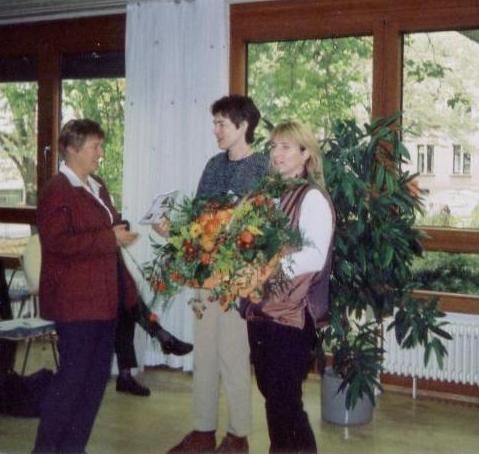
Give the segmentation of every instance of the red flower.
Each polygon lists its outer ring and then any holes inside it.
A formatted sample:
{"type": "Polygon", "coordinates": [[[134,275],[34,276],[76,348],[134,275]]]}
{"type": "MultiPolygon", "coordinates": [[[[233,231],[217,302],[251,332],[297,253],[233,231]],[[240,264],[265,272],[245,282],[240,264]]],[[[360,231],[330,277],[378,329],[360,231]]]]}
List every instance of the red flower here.
{"type": "Polygon", "coordinates": [[[155,290],[158,292],[164,292],[167,288],[167,286],[165,282],[161,280],[158,280],[155,284],[155,290]]]}

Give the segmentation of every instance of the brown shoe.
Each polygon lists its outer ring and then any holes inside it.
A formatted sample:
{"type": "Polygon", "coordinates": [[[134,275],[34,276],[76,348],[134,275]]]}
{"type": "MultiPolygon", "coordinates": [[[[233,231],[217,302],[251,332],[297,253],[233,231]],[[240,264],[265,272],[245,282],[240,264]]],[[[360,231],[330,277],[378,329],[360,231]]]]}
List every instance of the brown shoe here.
{"type": "Polygon", "coordinates": [[[215,452],[218,453],[235,453],[248,454],[249,450],[248,440],[247,437],[239,437],[234,435],[228,432],[223,439],[221,443],[215,452]]]}
{"type": "Polygon", "coordinates": [[[169,450],[167,454],[194,453],[214,453],[216,445],[215,431],[201,432],[203,431],[192,431],[184,437],[182,441],[177,445],[170,450],[169,450]]]}

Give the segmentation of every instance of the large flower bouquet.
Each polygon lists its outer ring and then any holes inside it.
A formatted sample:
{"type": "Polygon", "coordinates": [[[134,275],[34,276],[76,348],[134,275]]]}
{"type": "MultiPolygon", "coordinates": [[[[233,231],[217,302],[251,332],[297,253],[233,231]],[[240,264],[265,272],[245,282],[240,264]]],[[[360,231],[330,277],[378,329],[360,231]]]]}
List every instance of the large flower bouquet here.
{"type": "Polygon", "coordinates": [[[145,266],[144,271],[151,286],[160,298],[166,301],[170,299],[184,286],[211,289],[212,299],[218,299],[225,310],[235,305],[239,296],[260,300],[263,283],[275,270],[281,256],[290,248],[295,249],[301,246],[301,235],[288,227],[288,218],[279,208],[279,197],[282,192],[295,185],[300,184],[303,180],[284,180],[278,174],[262,180],[256,189],[242,198],[238,198],[232,195],[218,196],[210,198],[185,198],[180,202],[172,201],[168,212],[169,236],[164,244],[153,241],[154,259],[145,266]]]}

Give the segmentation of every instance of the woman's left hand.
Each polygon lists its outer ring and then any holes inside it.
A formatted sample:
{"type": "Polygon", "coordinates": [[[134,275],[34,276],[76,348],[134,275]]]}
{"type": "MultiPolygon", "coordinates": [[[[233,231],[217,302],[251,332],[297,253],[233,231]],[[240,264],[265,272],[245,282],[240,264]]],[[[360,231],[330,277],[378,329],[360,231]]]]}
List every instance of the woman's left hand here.
{"type": "Polygon", "coordinates": [[[256,268],[251,265],[242,269],[239,277],[235,279],[234,283],[232,285],[232,291],[234,292],[243,298],[248,298],[253,302],[258,302],[261,298],[263,285],[271,276],[277,272],[281,258],[279,254],[277,254],[265,265],[259,268],[256,268]]]}

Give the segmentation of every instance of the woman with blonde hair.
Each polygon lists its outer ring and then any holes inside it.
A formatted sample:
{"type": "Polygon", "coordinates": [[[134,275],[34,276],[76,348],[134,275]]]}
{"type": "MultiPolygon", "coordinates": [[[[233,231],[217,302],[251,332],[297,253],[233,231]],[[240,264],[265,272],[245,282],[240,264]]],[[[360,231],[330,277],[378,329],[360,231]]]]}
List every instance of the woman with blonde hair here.
{"type": "Polygon", "coordinates": [[[288,279],[287,289],[283,286],[268,293],[258,305],[245,301],[245,316],[248,321],[248,332],[252,359],[258,386],[265,399],[266,414],[270,440],[270,453],[284,452],[293,453],[317,453],[315,438],[302,402],[302,383],[306,377],[310,361],[310,355],[315,339],[315,328],[327,318],[328,308],[329,278],[331,267],[332,242],[335,222],[334,209],[325,187],[320,151],[313,133],[308,127],[296,121],[286,121],[275,127],[271,134],[271,146],[270,163],[273,172],[279,172],[284,178],[303,177],[305,181],[282,195],[280,206],[290,219],[290,226],[300,230],[305,241],[300,250],[293,251],[281,260],[281,269],[288,279]]]}
{"type": "MultiPolygon", "coordinates": [[[[310,182],[319,186],[324,191],[326,191],[322,158],[322,153],[318,141],[310,128],[296,120],[288,120],[278,124],[271,132],[272,155],[277,145],[275,145],[275,138],[287,138],[299,144],[300,151],[308,150],[309,152],[304,166],[303,175],[310,182]]],[[[270,163],[273,172],[280,170],[275,169],[272,159],[270,163]]]]}

